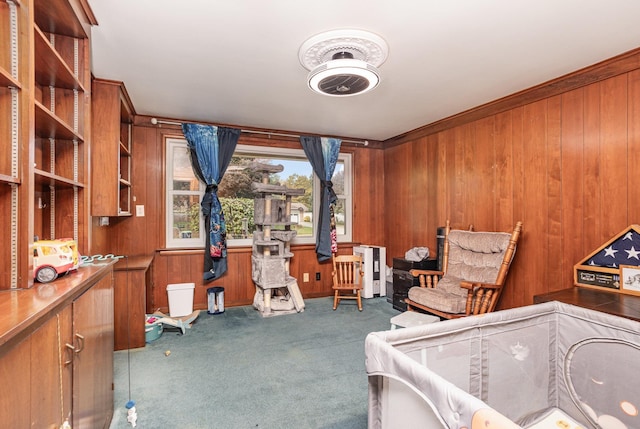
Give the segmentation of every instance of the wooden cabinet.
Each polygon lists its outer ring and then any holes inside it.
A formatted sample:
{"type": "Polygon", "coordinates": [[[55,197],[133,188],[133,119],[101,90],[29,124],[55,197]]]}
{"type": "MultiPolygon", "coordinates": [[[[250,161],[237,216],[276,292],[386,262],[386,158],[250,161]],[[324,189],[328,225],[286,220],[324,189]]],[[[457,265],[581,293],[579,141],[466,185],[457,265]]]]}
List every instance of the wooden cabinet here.
{"type": "Polygon", "coordinates": [[[73,322],[75,347],[73,362],[73,428],[105,428],[109,426],[113,410],[113,355],[114,333],[113,292],[112,279],[110,275],[99,282],[73,302],[73,322]]]}
{"type": "Polygon", "coordinates": [[[87,272],[51,284],[41,285],[27,291],[7,291],[0,295],[0,310],[19,308],[12,316],[0,315],[0,378],[8,389],[6,394],[0,396],[0,427],[25,427],[42,428],[59,427],[67,418],[74,428],[109,428],[113,410],[113,273],[111,266],[84,268],[87,272]]]}
{"type": "Polygon", "coordinates": [[[67,306],[50,319],[31,336],[30,340],[31,344],[29,356],[31,387],[31,427],[57,427],[67,419],[72,424],[72,391],[71,387],[73,354],[71,349],[67,348],[65,344],[73,344],[72,333],[72,312],[71,307],[67,306]]]}
{"type": "Polygon", "coordinates": [[[133,256],[120,259],[115,266],[114,271],[114,311],[115,315],[114,326],[115,333],[114,344],[114,350],[119,350],[144,347],[146,342],[145,330],[146,302],[146,289],[151,286],[152,276],[150,267],[153,260],[153,255],[148,256],[133,256]]]}
{"type": "Polygon", "coordinates": [[[82,252],[89,250],[88,229],[89,225],[87,180],[88,176],[88,144],[85,139],[90,130],[90,69],[89,36],[93,15],[84,0],[0,0],[0,154],[0,183],[10,186],[0,186],[0,233],[6,238],[0,245],[0,289],[30,288],[33,284],[31,248],[35,237],[44,239],[59,238],[74,238],[82,252]]]}
{"type": "Polygon", "coordinates": [[[93,128],[92,143],[92,184],[91,215],[96,216],[131,216],[131,193],[132,125],[135,112],[124,85],[120,82],[101,79],[94,79],[92,85],[92,124],[93,128]]]}

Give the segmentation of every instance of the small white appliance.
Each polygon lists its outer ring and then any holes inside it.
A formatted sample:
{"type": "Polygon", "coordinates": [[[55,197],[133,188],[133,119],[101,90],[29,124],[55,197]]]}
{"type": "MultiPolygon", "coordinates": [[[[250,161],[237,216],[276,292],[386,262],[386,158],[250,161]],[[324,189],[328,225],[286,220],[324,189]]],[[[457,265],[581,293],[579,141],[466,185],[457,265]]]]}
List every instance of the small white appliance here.
{"type": "Polygon", "coordinates": [[[372,298],[375,296],[386,296],[386,278],[385,274],[386,262],[386,247],[366,245],[353,247],[353,254],[362,257],[364,274],[362,296],[364,298],[372,298]]]}

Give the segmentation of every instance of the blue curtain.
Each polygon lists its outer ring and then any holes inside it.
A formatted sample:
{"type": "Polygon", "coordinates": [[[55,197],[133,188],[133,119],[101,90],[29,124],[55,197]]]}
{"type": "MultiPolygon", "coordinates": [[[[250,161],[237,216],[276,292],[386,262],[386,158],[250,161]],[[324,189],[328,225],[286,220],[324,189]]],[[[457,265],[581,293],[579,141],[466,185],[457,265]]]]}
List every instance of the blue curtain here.
{"type": "Polygon", "coordinates": [[[206,184],[206,191],[201,202],[201,206],[207,230],[205,235],[206,239],[204,258],[204,271],[203,278],[205,282],[217,279],[227,271],[226,226],[223,211],[217,195],[218,186],[231,160],[240,134],[240,130],[206,125],[183,123],[182,130],[187,140],[192,166],[194,173],[199,180],[206,184]]]}
{"type": "Polygon", "coordinates": [[[316,252],[318,261],[324,261],[330,259],[333,253],[337,253],[337,235],[335,223],[334,208],[337,198],[331,181],[338,159],[341,143],[341,139],[309,136],[301,136],[300,141],[304,151],[321,183],[321,199],[319,212],[318,227],[316,241],[316,252]]]}

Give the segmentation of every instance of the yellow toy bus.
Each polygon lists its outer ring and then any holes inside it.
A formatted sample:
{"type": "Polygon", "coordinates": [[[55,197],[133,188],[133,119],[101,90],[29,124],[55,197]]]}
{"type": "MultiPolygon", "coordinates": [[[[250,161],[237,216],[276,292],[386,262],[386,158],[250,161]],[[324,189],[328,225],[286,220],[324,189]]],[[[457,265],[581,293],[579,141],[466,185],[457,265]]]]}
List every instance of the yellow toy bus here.
{"type": "Polygon", "coordinates": [[[35,241],[33,246],[34,250],[33,266],[34,268],[34,277],[38,282],[45,283],[53,281],[60,275],[78,268],[80,261],[76,240],[66,238],[65,239],[45,240],[41,240],[35,241]]]}

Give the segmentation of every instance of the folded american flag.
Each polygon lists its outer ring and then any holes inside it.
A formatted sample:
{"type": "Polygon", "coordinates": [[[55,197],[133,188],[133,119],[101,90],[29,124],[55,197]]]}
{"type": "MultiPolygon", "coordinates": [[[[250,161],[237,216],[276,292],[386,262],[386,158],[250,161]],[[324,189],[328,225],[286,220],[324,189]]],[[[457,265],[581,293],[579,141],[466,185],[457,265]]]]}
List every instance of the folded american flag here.
{"type": "Polygon", "coordinates": [[[625,265],[640,266],[640,233],[632,227],[627,230],[622,232],[618,237],[587,260],[587,265],[606,267],[617,268],[621,265],[625,265]]]}

